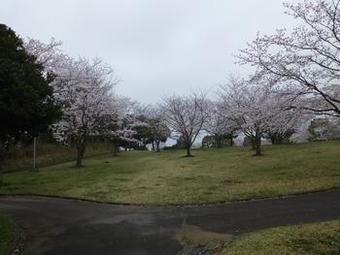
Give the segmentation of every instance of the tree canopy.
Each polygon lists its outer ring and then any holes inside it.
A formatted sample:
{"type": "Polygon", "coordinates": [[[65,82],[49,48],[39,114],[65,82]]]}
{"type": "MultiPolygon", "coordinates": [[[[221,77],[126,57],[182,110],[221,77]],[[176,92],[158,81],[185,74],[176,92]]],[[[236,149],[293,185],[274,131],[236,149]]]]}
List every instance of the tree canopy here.
{"type": "Polygon", "coordinates": [[[13,30],[5,25],[0,24],[0,117],[2,121],[0,128],[0,142],[5,143],[12,139],[16,140],[23,135],[35,136],[40,132],[47,130],[48,126],[56,120],[60,115],[60,109],[53,96],[53,88],[49,85],[53,78],[53,74],[49,73],[44,70],[43,66],[37,63],[35,56],[28,53],[23,46],[23,42],[16,34],[13,30]]]}

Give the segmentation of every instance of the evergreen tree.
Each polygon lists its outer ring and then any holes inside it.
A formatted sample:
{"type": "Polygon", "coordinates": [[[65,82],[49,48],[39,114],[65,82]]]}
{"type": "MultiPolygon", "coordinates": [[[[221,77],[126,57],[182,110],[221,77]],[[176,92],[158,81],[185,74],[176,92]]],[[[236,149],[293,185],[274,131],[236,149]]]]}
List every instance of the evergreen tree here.
{"type": "Polygon", "coordinates": [[[9,143],[17,141],[24,135],[33,137],[38,135],[38,133],[46,131],[49,125],[55,121],[60,116],[60,108],[56,103],[53,97],[53,88],[49,85],[53,79],[53,75],[44,71],[43,67],[36,62],[36,57],[27,53],[23,45],[23,42],[12,29],[3,24],[0,24],[0,118],[2,122],[0,126],[0,161],[4,156],[4,152],[9,143]]]}

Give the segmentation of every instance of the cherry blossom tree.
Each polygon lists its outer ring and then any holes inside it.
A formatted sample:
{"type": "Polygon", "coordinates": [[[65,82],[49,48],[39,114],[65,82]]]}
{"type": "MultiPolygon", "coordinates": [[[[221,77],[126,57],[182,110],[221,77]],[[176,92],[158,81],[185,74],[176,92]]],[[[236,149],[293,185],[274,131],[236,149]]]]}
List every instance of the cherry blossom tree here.
{"type": "Polygon", "coordinates": [[[166,140],[170,137],[171,133],[171,131],[167,125],[161,107],[155,106],[150,109],[149,117],[147,122],[148,122],[151,134],[151,141],[153,145],[153,149],[157,151],[155,152],[160,152],[160,143],[162,142],[166,142],[166,140]]]}
{"type": "Polygon", "coordinates": [[[165,119],[167,124],[175,135],[182,138],[187,152],[186,156],[191,158],[191,148],[200,132],[202,131],[203,126],[207,120],[208,116],[207,109],[207,105],[206,94],[202,93],[193,93],[188,96],[172,96],[165,98],[162,106],[165,119]]]}
{"type": "Polygon", "coordinates": [[[139,128],[144,127],[148,127],[148,124],[139,120],[136,116],[140,116],[136,114],[141,114],[141,110],[138,102],[132,100],[126,97],[116,97],[116,105],[115,109],[116,111],[115,118],[110,120],[109,125],[106,129],[106,135],[113,143],[116,155],[119,150],[119,146],[124,145],[126,150],[133,145],[141,142],[136,138],[139,128]]]}
{"type": "Polygon", "coordinates": [[[248,81],[236,78],[231,78],[229,84],[220,88],[221,100],[226,118],[234,122],[251,141],[255,150],[255,155],[258,156],[262,155],[261,144],[262,139],[267,132],[283,132],[291,128],[291,126],[295,124],[298,117],[297,110],[292,109],[290,106],[292,99],[289,97],[285,97],[270,84],[265,85],[251,84],[248,81]]]}
{"type": "MultiPolygon", "coordinates": [[[[115,154],[117,153],[121,144],[130,145],[144,144],[146,140],[145,134],[136,131],[141,131],[147,128],[148,124],[142,121],[142,116],[148,112],[148,106],[143,105],[126,97],[121,97],[115,96],[111,99],[111,103],[106,106],[111,109],[109,114],[104,115],[100,118],[102,121],[98,127],[97,133],[99,132],[112,142],[114,148],[115,154]]],[[[33,54],[37,57],[37,62],[45,66],[47,70],[56,77],[55,88],[56,90],[60,90],[58,84],[71,80],[78,84],[78,79],[82,79],[83,74],[81,69],[75,66],[75,61],[65,54],[63,52],[60,47],[63,44],[53,38],[48,43],[44,43],[38,40],[28,38],[25,43],[25,47],[33,54]]]]}
{"type": "Polygon", "coordinates": [[[52,74],[52,73],[57,74],[58,70],[64,66],[66,61],[69,57],[61,50],[62,43],[61,41],[57,41],[53,38],[47,43],[41,42],[40,40],[28,38],[24,42],[24,47],[28,52],[36,57],[37,63],[43,66],[45,71],[52,74]]]}
{"type": "Polygon", "coordinates": [[[58,140],[71,145],[75,147],[77,151],[77,157],[76,166],[81,167],[86,148],[88,137],[91,135],[99,135],[109,118],[116,115],[115,107],[112,103],[114,99],[111,93],[112,89],[116,82],[112,75],[112,69],[101,61],[97,59],[92,61],[81,58],[77,60],[69,60],[64,64],[65,68],[58,70],[54,84],[55,92],[55,96],[63,106],[63,115],[61,121],[52,126],[55,134],[58,140]]]}
{"type": "Polygon", "coordinates": [[[160,143],[165,142],[170,135],[171,132],[167,126],[166,126],[164,118],[162,113],[160,107],[157,106],[145,105],[135,101],[125,98],[124,103],[121,103],[121,108],[125,110],[122,111],[125,113],[120,115],[124,117],[121,122],[123,126],[122,131],[127,131],[128,139],[122,138],[123,143],[134,144],[134,147],[138,149],[146,149],[147,144],[152,144],[153,150],[160,151],[160,143]]]}
{"type": "Polygon", "coordinates": [[[116,98],[110,93],[111,87],[116,84],[116,80],[112,80],[112,71],[110,67],[103,64],[100,60],[96,59],[92,63],[85,59],[74,60],[64,53],[61,49],[62,42],[56,41],[53,37],[47,44],[35,39],[29,38],[26,41],[24,46],[26,50],[36,57],[37,63],[43,65],[47,75],[53,76],[54,80],[51,84],[57,99],[63,104],[63,120],[52,126],[57,140],[73,145],[77,148],[77,166],[81,166],[81,162],[85,152],[87,137],[91,135],[107,135],[109,130],[111,130],[110,141],[115,140],[115,136],[119,133],[119,137],[127,134],[121,130],[117,129],[119,125],[119,110],[116,98]]]}
{"type": "Polygon", "coordinates": [[[301,2],[292,4],[284,4],[287,10],[286,13],[296,19],[297,25],[291,33],[284,29],[279,29],[274,35],[258,35],[256,39],[245,49],[240,51],[238,56],[240,64],[249,64],[256,68],[256,75],[257,79],[270,79],[276,81],[277,86],[284,87],[286,92],[290,93],[304,102],[302,107],[306,110],[319,114],[325,114],[340,117],[340,87],[339,83],[340,71],[339,65],[340,63],[340,0],[329,1],[321,0],[305,0],[301,2]]]}
{"type": "Polygon", "coordinates": [[[229,118],[225,113],[223,105],[220,101],[213,101],[209,100],[208,103],[208,117],[206,122],[204,126],[204,130],[208,133],[214,137],[216,146],[221,149],[222,145],[222,141],[226,139],[230,140],[230,145],[233,146],[233,140],[236,136],[236,133],[239,129],[238,125],[233,119],[229,118]]]}
{"type": "Polygon", "coordinates": [[[151,131],[150,126],[148,122],[148,117],[150,113],[150,105],[146,105],[134,100],[130,100],[130,106],[128,107],[129,111],[127,113],[125,117],[124,125],[130,129],[134,132],[133,140],[127,141],[130,148],[131,146],[135,149],[139,149],[146,150],[147,144],[151,142],[151,131]]]}

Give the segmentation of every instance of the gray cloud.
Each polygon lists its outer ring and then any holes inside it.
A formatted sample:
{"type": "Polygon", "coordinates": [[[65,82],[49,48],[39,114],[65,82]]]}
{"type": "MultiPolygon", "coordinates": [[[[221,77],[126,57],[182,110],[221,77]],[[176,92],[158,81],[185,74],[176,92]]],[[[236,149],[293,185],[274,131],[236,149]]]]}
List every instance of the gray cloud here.
{"type": "Polygon", "coordinates": [[[235,65],[233,55],[237,50],[246,46],[246,42],[254,39],[258,30],[265,33],[272,32],[279,27],[291,27],[293,23],[292,19],[284,15],[281,1],[263,0],[209,0],[60,0],[56,1],[36,0],[2,0],[0,12],[0,22],[9,25],[23,37],[32,37],[47,42],[51,36],[64,42],[63,47],[67,53],[73,56],[100,57],[113,66],[117,74],[122,81],[117,88],[118,92],[147,103],[158,102],[163,95],[175,93],[184,93],[196,88],[212,89],[218,84],[223,82],[230,72],[245,73],[246,69],[235,65]]]}

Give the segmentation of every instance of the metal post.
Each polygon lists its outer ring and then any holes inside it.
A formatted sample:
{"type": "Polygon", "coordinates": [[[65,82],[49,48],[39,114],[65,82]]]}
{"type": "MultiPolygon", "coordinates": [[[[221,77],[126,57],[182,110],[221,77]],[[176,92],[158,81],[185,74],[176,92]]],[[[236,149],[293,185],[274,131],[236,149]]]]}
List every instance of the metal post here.
{"type": "Polygon", "coordinates": [[[36,137],[34,137],[34,141],[33,156],[33,169],[36,169],[36,137]]]}

